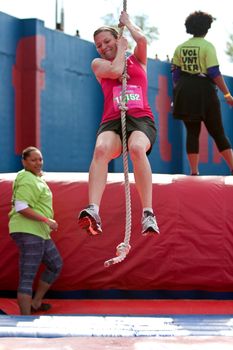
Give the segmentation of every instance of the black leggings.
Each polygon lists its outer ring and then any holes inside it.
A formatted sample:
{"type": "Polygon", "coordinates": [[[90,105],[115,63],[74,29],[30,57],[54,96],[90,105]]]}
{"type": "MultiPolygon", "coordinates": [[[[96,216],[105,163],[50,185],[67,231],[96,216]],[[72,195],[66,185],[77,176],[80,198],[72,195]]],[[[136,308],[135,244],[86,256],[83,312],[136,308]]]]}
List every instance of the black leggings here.
{"type": "MultiPolygon", "coordinates": [[[[208,132],[214,140],[219,151],[220,152],[221,152],[232,147],[228,139],[225,134],[221,118],[207,118],[207,120],[203,121],[205,125],[208,132]]],[[[185,125],[187,131],[186,148],[187,153],[199,153],[199,139],[201,128],[201,121],[184,121],[184,125],[185,125]]]]}

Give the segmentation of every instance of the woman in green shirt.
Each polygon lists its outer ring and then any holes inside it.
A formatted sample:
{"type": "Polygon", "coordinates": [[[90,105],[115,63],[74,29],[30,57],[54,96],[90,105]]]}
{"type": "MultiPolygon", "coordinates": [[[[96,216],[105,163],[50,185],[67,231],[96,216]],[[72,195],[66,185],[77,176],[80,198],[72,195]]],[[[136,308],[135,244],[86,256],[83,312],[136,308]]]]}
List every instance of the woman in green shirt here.
{"type": "Polygon", "coordinates": [[[216,52],[214,45],[205,39],[205,37],[214,19],[210,14],[200,11],[196,11],[188,16],[185,21],[186,32],[194,36],[176,47],[173,58],[172,72],[174,87],[173,114],[175,118],[183,120],[187,133],[186,148],[191,171],[191,175],[198,175],[199,151],[199,139],[201,128],[201,123],[204,123],[208,132],[214,140],[219,151],[226,162],[233,176],[233,156],[231,144],[226,135],[223,126],[219,99],[217,93],[217,88],[223,93],[226,103],[233,107],[233,99],[231,94],[219,69],[219,65],[216,52]]]}
{"type": "Polygon", "coordinates": [[[52,194],[48,186],[42,177],[43,158],[40,150],[34,147],[28,147],[22,153],[22,161],[24,169],[18,172],[17,176],[14,182],[13,189],[12,208],[9,214],[9,231],[12,238],[18,246],[20,255],[19,262],[19,283],[17,293],[17,298],[21,314],[24,315],[29,315],[33,312],[41,310],[48,310],[51,305],[42,303],[43,297],[60,273],[62,266],[62,259],[54,243],[51,238],[50,233],[53,230],[57,230],[58,226],[57,222],[53,218],[52,194]],[[32,299],[33,285],[36,275],[41,263],[47,267],[39,278],[38,286],[32,299]]]}

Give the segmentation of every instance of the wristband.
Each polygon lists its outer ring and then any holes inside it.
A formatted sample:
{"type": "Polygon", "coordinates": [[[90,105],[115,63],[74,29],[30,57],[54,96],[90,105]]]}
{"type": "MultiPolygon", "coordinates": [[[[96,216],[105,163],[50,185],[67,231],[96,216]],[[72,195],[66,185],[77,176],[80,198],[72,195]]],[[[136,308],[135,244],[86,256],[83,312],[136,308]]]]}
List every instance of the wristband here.
{"type": "Polygon", "coordinates": [[[47,223],[48,222],[48,218],[44,217],[42,217],[41,220],[42,222],[47,223]]]}
{"type": "Polygon", "coordinates": [[[225,94],[224,93],[224,98],[227,98],[231,96],[230,92],[229,92],[225,94]]]}

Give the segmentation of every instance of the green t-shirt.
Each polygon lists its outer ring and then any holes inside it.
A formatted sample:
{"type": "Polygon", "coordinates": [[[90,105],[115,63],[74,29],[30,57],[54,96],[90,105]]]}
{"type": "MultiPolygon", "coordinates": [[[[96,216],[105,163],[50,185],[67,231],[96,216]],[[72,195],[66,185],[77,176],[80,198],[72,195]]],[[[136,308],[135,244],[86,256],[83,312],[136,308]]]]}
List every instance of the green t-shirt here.
{"type": "Polygon", "coordinates": [[[193,37],[180,45],[176,47],[173,59],[173,64],[181,68],[181,71],[192,74],[207,73],[207,69],[211,67],[217,66],[219,65],[217,57],[215,48],[212,43],[209,42],[203,38],[199,37],[193,37]]]}
{"type": "Polygon", "coordinates": [[[12,208],[9,214],[9,232],[12,233],[17,232],[30,233],[41,237],[44,239],[50,239],[50,230],[49,226],[45,223],[27,218],[23,215],[15,211],[14,205],[14,201],[17,200],[27,203],[29,207],[39,214],[48,218],[53,218],[52,198],[52,194],[48,186],[42,177],[37,176],[28,171],[22,170],[18,172],[18,173],[13,185],[13,189],[12,208]]]}

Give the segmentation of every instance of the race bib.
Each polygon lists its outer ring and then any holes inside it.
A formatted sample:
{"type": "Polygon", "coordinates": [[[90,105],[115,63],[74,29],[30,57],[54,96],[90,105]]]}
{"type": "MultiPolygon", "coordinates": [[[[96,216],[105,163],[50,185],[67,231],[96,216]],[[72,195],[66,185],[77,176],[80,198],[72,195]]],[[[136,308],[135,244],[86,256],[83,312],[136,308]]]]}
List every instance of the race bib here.
{"type": "MultiPolygon", "coordinates": [[[[137,108],[143,108],[143,99],[141,86],[133,85],[127,85],[126,94],[126,105],[128,109],[137,108]]],[[[121,100],[122,86],[118,85],[120,86],[115,86],[113,89],[113,100],[114,110],[117,111],[119,110],[119,106],[121,102],[121,100]]]]}

